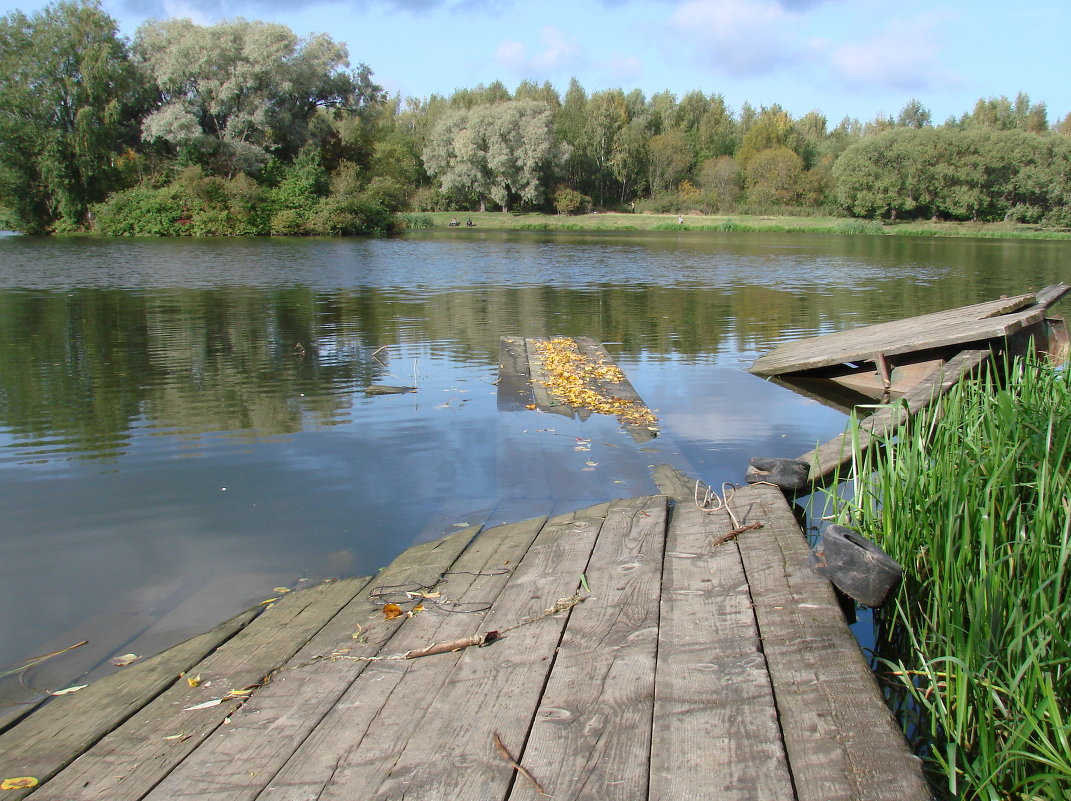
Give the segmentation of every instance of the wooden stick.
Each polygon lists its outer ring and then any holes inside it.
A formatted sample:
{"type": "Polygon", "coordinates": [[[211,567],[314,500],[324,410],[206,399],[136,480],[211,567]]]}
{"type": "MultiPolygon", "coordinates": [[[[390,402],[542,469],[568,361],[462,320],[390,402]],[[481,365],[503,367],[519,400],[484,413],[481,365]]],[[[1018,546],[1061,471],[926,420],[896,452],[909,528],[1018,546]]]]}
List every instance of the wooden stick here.
{"type": "Polygon", "coordinates": [[[740,534],[749,530],[758,529],[763,527],[763,523],[752,523],[741,526],[713,539],[711,547],[715,547],[726,542],[740,534]]]}
{"type": "Polygon", "coordinates": [[[527,778],[533,785],[536,791],[545,796],[548,795],[540,784],[529,771],[516,761],[505,746],[499,734],[496,731],[493,736],[495,746],[502,758],[506,761],[517,771],[527,778]]]}
{"type": "Polygon", "coordinates": [[[483,634],[449,641],[437,642],[423,648],[410,650],[403,655],[403,659],[411,659],[438,654],[462,650],[472,646],[482,647],[498,639],[501,634],[497,631],[489,631],[483,634]]]}

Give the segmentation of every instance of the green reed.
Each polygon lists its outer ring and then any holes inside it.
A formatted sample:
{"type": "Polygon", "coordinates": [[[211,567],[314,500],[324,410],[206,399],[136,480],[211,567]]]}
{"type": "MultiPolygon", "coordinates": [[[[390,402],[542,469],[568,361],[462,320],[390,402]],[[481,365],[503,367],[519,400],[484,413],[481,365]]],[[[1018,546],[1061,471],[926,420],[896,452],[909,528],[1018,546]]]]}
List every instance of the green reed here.
{"type": "Polygon", "coordinates": [[[928,412],[918,416],[882,453],[855,454],[853,499],[835,499],[838,518],[870,537],[904,566],[905,580],[897,596],[878,615],[877,663],[894,688],[891,699],[941,793],[956,799],[1071,799],[1071,373],[1032,361],[1018,360],[955,387],[928,412]]]}

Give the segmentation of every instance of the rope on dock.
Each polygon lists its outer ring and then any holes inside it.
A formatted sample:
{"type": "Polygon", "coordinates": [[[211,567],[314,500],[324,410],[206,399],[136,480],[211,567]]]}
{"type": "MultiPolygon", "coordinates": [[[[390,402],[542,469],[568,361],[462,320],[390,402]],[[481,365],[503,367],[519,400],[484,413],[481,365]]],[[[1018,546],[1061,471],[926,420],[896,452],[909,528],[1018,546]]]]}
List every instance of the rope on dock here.
{"type": "Polygon", "coordinates": [[[713,539],[710,547],[716,547],[744,532],[763,527],[763,523],[757,522],[741,525],[729,503],[735,495],[737,486],[724,481],[721,486],[722,496],[720,496],[710,487],[697,480],[695,484],[694,499],[697,508],[709,514],[722,510],[726,511],[729,516],[734,528],[728,532],[713,539]],[[701,487],[706,487],[701,494],[701,487]]]}

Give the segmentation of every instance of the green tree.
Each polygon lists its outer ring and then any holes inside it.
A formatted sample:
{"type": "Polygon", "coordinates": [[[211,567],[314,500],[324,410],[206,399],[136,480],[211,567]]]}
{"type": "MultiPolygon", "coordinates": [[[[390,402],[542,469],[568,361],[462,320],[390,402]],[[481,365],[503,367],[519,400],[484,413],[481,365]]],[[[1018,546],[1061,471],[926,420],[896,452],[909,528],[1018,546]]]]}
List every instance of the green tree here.
{"type": "Polygon", "coordinates": [[[648,179],[652,198],[660,192],[665,192],[675,188],[692,166],[693,157],[689,141],[685,132],[679,129],[671,129],[666,132],[652,137],[648,149],[648,179]]]}
{"type": "Polygon", "coordinates": [[[758,152],[750,159],[744,169],[748,199],[753,203],[762,205],[788,204],[798,200],[804,168],[803,159],[794,151],[782,145],[758,152]]]}
{"type": "Polygon", "coordinates": [[[558,169],[565,152],[554,142],[551,111],[545,103],[530,101],[508,101],[491,105],[477,106],[469,110],[460,109],[446,115],[435,128],[423,153],[424,164],[428,174],[439,179],[443,193],[452,193],[460,197],[470,196],[478,199],[482,210],[489,198],[507,212],[514,198],[526,203],[537,204],[543,201],[547,176],[558,169]]]}
{"type": "Polygon", "coordinates": [[[118,185],[120,156],[134,139],[134,120],[140,107],[141,85],[128,56],[126,45],[117,36],[116,23],[92,0],[51,4],[29,18],[19,11],[0,18],[0,207],[6,208],[6,225],[28,232],[40,232],[56,227],[83,227],[90,204],[101,200],[118,185]]]}
{"type": "Polygon", "coordinates": [[[739,199],[743,190],[743,174],[736,160],[730,156],[720,156],[706,160],[700,165],[699,174],[699,183],[712,205],[719,210],[725,210],[733,207],[739,199]]]}
{"type": "Polygon", "coordinates": [[[184,148],[222,173],[256,172],[272,152],[291,158],[309,138],[311,124],[319,108],[330,108],[352,113],[382,101],[382,90],[371,81],[371,72],[364,65],[350,72],[346,47],[319,33],[301,41],[286,25],[237,19],[203,27],[186,18],[147,22],[136,33],[135,52],[160,91],[160,106],[143,122],[143,138],[147,141],[160,140],[175,148],[184,148]]]}

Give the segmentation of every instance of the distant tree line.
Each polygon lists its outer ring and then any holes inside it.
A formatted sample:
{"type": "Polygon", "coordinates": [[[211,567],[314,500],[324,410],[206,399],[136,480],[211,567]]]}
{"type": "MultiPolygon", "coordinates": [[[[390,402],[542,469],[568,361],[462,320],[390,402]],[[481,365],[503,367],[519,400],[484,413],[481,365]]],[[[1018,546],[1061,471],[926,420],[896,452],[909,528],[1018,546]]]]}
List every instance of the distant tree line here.
{"type": "Polygon", "coordinates": [[[838,213],[872,219],[1008,220],[1071,227],[1071,114],[1050,127],[1046,107],[1025,96],[981,99],[970,112],[935,127],[926,107],[913,99],[898,114],[865,123],[849,117],[832,126],[818,110],[795,118],[780,106],[729,108],[720,94],[604,90],[588,94],[574,78],[563,95],[548,83],[522,82],[512,93],[500,82],[422,99],[387,96],[364,64],[351,69],[346,48],[322,33],[301,40],[285,25],[236,19],[204,27],[185,19],[146,22],[128,42],[95,0],[62,0],[29,17],[19,11],[0,18],[0,227],[29,232],[88,230],[115,235],[226,235],[383,233],[392,229],[399,211],[514,209],[579,213],[599,209],[669,212],[838,213]]]}

